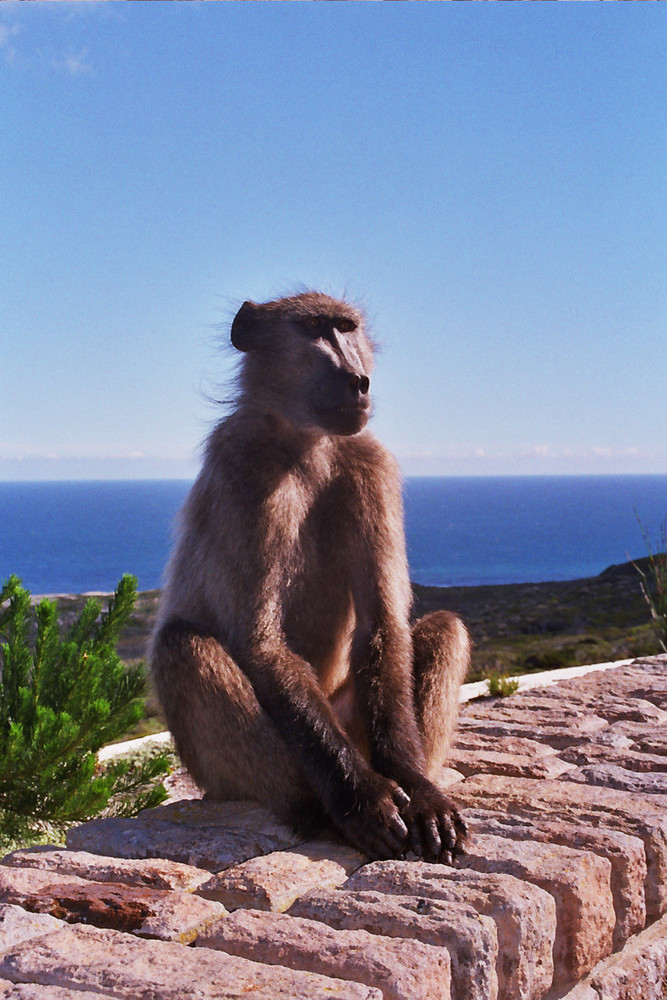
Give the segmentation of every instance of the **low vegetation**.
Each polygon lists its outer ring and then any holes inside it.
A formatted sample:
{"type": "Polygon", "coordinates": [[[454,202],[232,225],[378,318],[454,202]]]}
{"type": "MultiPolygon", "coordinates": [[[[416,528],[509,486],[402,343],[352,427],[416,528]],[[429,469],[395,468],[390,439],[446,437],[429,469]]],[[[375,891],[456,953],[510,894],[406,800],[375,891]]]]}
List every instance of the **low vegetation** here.
{"type": "Polygon", "coordinates": [[[168,757],[159,753],[138,758],[124,757],[99,765],[96,751],[130,731],[146,713],[141,696],[145,687],[145,671],[142,664],[125,665],[116,650],[118,638],[129,623],[136,596],[136,580],[128,575],[122,579],[104,614],[98,601],[86,599],[66,626],[59,620],[57,603],[46,598],[34,605],[16,576],[10,578],[0,593],[0,846],[5,847],[61,837],[69,825],[99,815],[132,815],[163,800],[167,796],[159,779],[168,769],[168,757]]]}
{"type": "Polygon", "coordinates": [[[488,691],[488,696],[493,697],[507,697],[515,693],[519,688],[519,680],[495,673],[492,673],[486,680],[488,691]]]}

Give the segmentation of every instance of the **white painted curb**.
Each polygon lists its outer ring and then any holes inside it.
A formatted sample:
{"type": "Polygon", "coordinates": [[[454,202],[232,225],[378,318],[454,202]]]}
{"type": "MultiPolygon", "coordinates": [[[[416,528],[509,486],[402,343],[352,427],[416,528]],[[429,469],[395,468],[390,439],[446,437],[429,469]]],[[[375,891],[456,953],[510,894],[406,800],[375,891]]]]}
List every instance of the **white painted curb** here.
{"type": "Polygon", "coordinates": [[[172,739],[171,734],[168,730],[159,733],[150,735],[119,743],[107,745],[99,751],[97,757],[98,761],[104,761],[128,753],[135,752],[145,747],[149,747],[154,746],[156,749],[162,745],[170,743],[172,739]]]}
{"type": "MultiPolygon", "coordinates": [[[[570,667],[536,673],[518,675],[507,680],[516,680],[520,683],[517,689],[521,691],[539,687],[545,687],[562,680],[583,676],[590,672],[601,671],[630,664],[638,658],[634,657],[617,661],[570,667]]],[[[484,680],[461,686],[459,702],[466,702],[479,697],[488,695],[488,681],[484,680]]]]}

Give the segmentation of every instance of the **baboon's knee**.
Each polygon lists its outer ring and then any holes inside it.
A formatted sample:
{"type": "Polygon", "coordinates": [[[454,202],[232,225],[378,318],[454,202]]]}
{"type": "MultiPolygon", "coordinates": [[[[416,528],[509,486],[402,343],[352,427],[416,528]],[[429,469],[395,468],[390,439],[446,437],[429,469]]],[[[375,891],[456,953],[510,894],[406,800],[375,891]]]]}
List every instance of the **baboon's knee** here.
{"type": "Polygon", "coordinates": [[[155,638],[153,645],[153,668],[158,675],[161,670],[181,661],[185,658],[194,658],[199,662],[206,662],[215,659],[216,651],[220,649],[219,643],[211,633],[191,623],[177,619],[172,619],[160,629],[155,638]]]}
{"type": "Polygon", "coordinates": [[[264,803],[283,816],[304,794],[304,780],[275,727],[260,706],[249,680],[215,636],[203,629],[184,621],[172,620],[159,631],[154,642],[153,669],[157,690],[181,760],[199,785],[214,799],[254,799],[264,803]]]}
{"type": "Polygon", "coordinates": [[[467,630],[460,618],[451,612],[442,610],[430,613],[416,623],[413,629],[414,671],[414,690],[416,713],[423,739],[429,774],[434,778],[446,759],[458,716],[460,686],[469,668],[471,644],[467,630]]]}
{"type": "Polygon", "coordinates": [[[413,643],[416,671],[421,672],[439,668],[454,673],[460,683],[468,669],[470,655],[471,641],[465,625],[457,615],[447,610],[439,610],[431,612],[418,621],[413,628],[413,643]]]}

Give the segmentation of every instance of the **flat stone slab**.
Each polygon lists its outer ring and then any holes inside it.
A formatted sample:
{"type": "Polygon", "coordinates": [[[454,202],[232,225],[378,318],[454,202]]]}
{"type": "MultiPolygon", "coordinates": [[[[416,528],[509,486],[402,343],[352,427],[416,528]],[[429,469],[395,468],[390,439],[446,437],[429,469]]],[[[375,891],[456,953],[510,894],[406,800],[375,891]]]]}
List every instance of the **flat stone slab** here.
{"type": "Polygon", "coordinates": [[[617,765],[631,771],[652,773],[653,772],[667,772],[667,755],[650,754],[628,749],[618,749],[598,743],[592,743],[569,748],[561,752],[560,759],[575,765],[598,764],[610,764],[617,765]]]}
{"type": "Polygon", "coordinates": [[[380,989],[385,1000],[431,1000],[435,997],[449,998],[451,994],[450,956],[447,950],[417,941],[383,936],[362,930],[335,930],[324,923],[278,913],[253,910],[240,910],[209,927],[197,940],[198,945],[268,964],[286,965],[292,969],[322,973],[341,979],[350,980],[380,989]]]}
{"type": "Polygon", "coordinates": [[[554,749],[559,750],[582,743],[589,742],[593,736],[603,730],[609,725],[606,720],[596,716],[587,716],[573,721],[571,725],[557,725],[548,720],[534,717],[534,713],[525,713],[525,719],[513,718],[461,718],[459,724],[461,731],[468,736],[482,734],[493,737],[514,736],[532,739],[546,744],[554,749]]]}
{"type": "MultiPolygon", "coordinates": [[[[620,751],[636,749],[635,741],[635,737],[631,738],[627,736],[613,724],[593,735],[589,743],[577,744],[587,746],[597,745],[601,747],[608,747],[620,751]]],[[[560,755],[565,759],[565,750],[576,749],[576,746],[571,748],[566,748],[560,751],[560,755]]]]}
{"type": "Polygon", "coordinates": [[[635,794],[621,790],[591,785],[583,786],[565,780],[545,781],[489,775],[479,775],[466,779],[456,787],[456,799],[464,807],[481,808],[495,812],[501,817],[508,813],[550,820],[556,816],[565,821],[614,829],[638,837],[643,841],[647,865],[645,896],[648,919],[655,919],[667,911],[667,800],[664,796],[635,794]]]}
{"type": "Polygon", "coordinates": [[[564,779],[569,781],[618,789],[640,794],[667,796],[667,773],[647,772],[640,772],[628,769],[613,763],[598,762],[573,768],[564,775],[564,779]]]}
{"type": "MultiPolygon", "coordinates": [[[[611,733],[630,739],[632,749],[654,754],[663,755],[667,754],[667,724],[655,725],[649,725],[639,722],[622,720],[609,725],[611,733]]],[[[598,733],[592,737],[592,742],[598,742],[598,733]]]]}
{"type": "Polygon", "coordinates": [[[510,735],[491,736],[485,733],[458,729],[454,736],[454,753],[460,749],[498,752],[534,758],[557,755],[558,751],[548,745],[529,738],[510,735]]]}
{"type": "Polygon", "coordinates": [[[447,789],[458,783],[459,781],[463,780],[464,774],[460,771],[452,767],[445,766],[438,771],[437,775],[434,779],[440,788],[447,789]]]}
{"type": "Polygon", "coordinates": [[[135,1000],[220,1000],[250,996],[255,1000],[312,1000],[317,997],[333,1000],[382,1000],[381,990],[304,971],[297,971],[274,965],[269,966],[206,948],[190,949],[176,943],[142,939],[124,933],[81,925],[69,926],[18,946],[0,958],[0,979],[84,991],[98,991],[106,996],[131,998],[135,1000]]]}
{"type": "MultiPolygon", "coordinates": [[[[63,922],[46,914],[34,914],[14,905],[0,904],[0,956],[26,942],[41,938],[50,933],[62,929],[63,922]]],[[[13,983],[0,979],[0,1000],[97,1000],[105,994],[94,991],[81,991],[51,986],[39,986],[32,983],[13,983]]]]}
{"type": "Polygon", "coordinates": [[[553,819],[529,819],[511,815],[500,817],[495,813],[482,810],[473,810],[466,813],[473,836],[477,833],[485,833],[515,840],[531,840],[589,851],[609,860],[611,867],[610,885],[616,918],[613,941],[614,948],[619,948],[625,940],[645,927],[646,915],[644,887],[647,869],[643,843],[639,838],[617,831],[553,819]]]}
{"type": "Polygon", "coordinates": [[[653,731],[649,733],[645,733],[641,734],[635,731],[632,735],[635,748],[643,752],[663,756],[667,756],[667,727],[663,727],[660,732],[653,731]]]}
{"type": "Polygon", "coordinates": [[[159,809],[148,812],[137,818],[119,818],[94,820],[68,831],[66,842],[69,849],[130,859],[157,858],[167,859],[214,872],[219,872],[253,857],[296,846],[302,839],[272,818],[270,827],[253,827],[253,816],[267,811],[245,807],[248,813],[247,822],[227,825],[223,820],[216,822],[207,813],[212,813],[218,804],[192,800],[173,803],[173,809],[164,813],[159,809]]]}
{"type": "Polygon", "coordinates": [[[514,754],[496,750],[482,749],[454,749],[449,756],[450,764],[465,776],[480,773],[489,773],[531,778],[557,778],[575,767],[555,754],[537,757],[524,754],[514,754]]]}
{"type": "MultiPolygon", "coordinates": [[[[653,703],[660,708],[667,710],[667,655],[663,655],[645,659],[638,659],[631,664],[615,668],[612,683],[614,696],[653,703]]],[[[610,683],[608,675],[602,671],[593,671],[571,683],[559,682],[552,690],[561,689],[566,697],[586,696],[608,694],[610,683]]]]}
{"type": "Polygon", "coordinates": [[[496,925],[498,945],[497,970],[499,997],[509,1000],[540,1000],[553,982],[553,944],[556,934],[556,905],[553,896],[535,885],[504,874],[489,874],[420,862],[382,861],[369,864],[351,876],[344,888],[352,891],[371,891],[413,897],[423,900],[440,900],[472,906],[476,911],[491,918],[496,925]]]}
{"type": "Polygon", "coordinates": [[[232,801],[218,802],[198,799],[183,799],[140,812],[138,819],[140,823],[169,822],[191,827],[220,829],[240,831],[278,840],[287,847],[299,842],[299,838],[290,827],[279,821],[273,813],[256,803],[248,801],[232,801]]]}
{"type": "Polygon", "coordinates": [[[201,896],[220,902],[230,911],[241,907],[282,912],[288,909],[298,897],[315,888],[334,888],[342,884],[350,874],[367,862],[366,857],[350,847],[325,841],[304,844],[296,848],[251,859],[209,879],[198,891],[201,896]]]}
{"type": "Polygon", "coordinates": [[[187,865],[160,859],[145,859],[141,861],[108,857],[81,851],[72,851],[52,846],[38,846],[13,852],[2,859],[1,865],[11,867],[39,869],[71,875],[97,882],[114,882],[155,889],[193,891],[211,878],[210,872],[187,865]]]}
{"type": "Polygon", "coordinates": [[[86,923],[99,927],[116,929],[141,936],[179,942],[186,944],[192,941],[204,927],[227,912],[221,904],[186,892],[155,890],[109,882],[103,883],[92,882],[72,875],[35,869],[0,867],[0,902],[15,904],[32,913],[48,914],[70,923],[86,923]]]}
{"type": "Polygon", "coordinates": [[[464,708],[463,717],[466,723],[472,719],[499,720],[519,723],[532,722],[539,726],[563,728],[570,722],[593,730],[601,728],[600,721],[604,724],[605,719],[597,719],[594,712],[578,703],[576,697],[570,697],[568,693],[563,697],[557,697],[552,694],[552,687],[541,690],[532,690],[504,698],[491,698],[478,702],[471,702],[464,708]]]}
{"type": "Polygon", "coordinates": [[[493,920],[480,914],[472,907],[466,904],[369,891],[353,891],[337,890],[333,892],[314,892],[299,899],[290,910],[290,915],[323,922],[338,930],[363,930],[383,936],[407,939],[446,948],[451,958],[452,995],[469,1000],[495,1000],[498,994],[496,962],[498,952],[497,933],[493,920]]]}
{"type": "Polygon", "coordinates": [[[622,720],[656,724],[667,722],[667,713],[652,702],[638,696],[630,697],[616,687],[616,678],[614,678],[614,689],[602,688],[599,684],[585,683],[586,677],[581,683],[569,681],[542,689],[535,689],[515,695],[502,706],[502,717],[511,717],[515,711],[529,711],[541,714],[545,712],[562,721],[571,713],[573,718],[581,718],[587,715],[597,715],[611,722],[622,720]]]}
{"type": "Polygon", "coordinates": [[[556,935],[553,946],[554,966],[554,985],[559,986],[578,980],[594,967],[600,959],[611,953],[615,918],[610,885],[611,866],[608,860],[591,853],[553,844],[526,840],[517,841],[487,834],[480,834],[475,836],[460,862],[462,866],[485,872],[505,873],[533,883],[549,892],[556,901],[556,935]]]}

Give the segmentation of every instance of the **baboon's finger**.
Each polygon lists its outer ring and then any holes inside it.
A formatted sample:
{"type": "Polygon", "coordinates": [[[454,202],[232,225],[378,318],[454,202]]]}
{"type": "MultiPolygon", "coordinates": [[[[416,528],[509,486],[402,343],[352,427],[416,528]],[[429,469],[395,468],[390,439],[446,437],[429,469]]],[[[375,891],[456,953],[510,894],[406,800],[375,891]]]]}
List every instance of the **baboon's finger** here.
{"type": "Polygon", "coordinates": [[[395,789],[393,794],[394,800],[400,809],[404,809],[408,807],[411,801],[409,796],[400,786],[395,789]]]}
{"type": "Polygon", "coordinates": [[[389,829],[403,840],[408,837],[408,829],[404,821],[398,813],[393,813],[390,818],[389,823],[389,829]]]}

